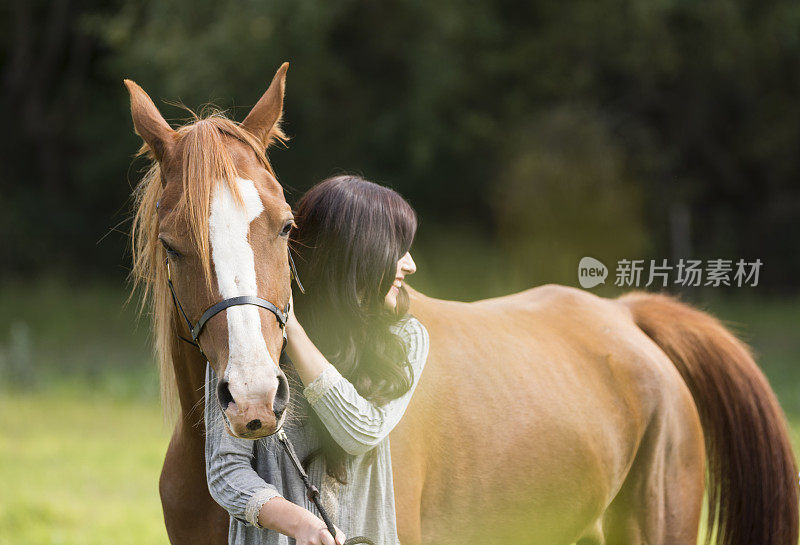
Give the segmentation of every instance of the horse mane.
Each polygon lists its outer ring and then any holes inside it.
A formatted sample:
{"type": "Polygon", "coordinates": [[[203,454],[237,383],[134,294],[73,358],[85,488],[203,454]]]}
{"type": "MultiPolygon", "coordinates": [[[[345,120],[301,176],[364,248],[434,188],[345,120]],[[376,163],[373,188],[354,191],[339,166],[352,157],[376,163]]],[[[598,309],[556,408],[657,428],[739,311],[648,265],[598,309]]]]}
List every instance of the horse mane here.
{"type": "MultiPolygon", "coordinates": [[[[137,155],[149,157],[151,164],[133,192],[133,223],[131,233],[132,260],[131,283],[131,297],[140,296],[139,313],[149,310],[151,321],[153,347],[159,366],[161,402],[165,420],[171,422],[179,413],[177,383],[173,363],[173,349],[176,338],[176,314],[167,283],[166,253],[158,238],[157,206],[162,194],[162,170],[151,149],[145,143],[137,155]]],[[[241,203],[235,180],[237,171],[232,158],[225,144],[225,136],[235,138],[250,147],[264,167],[274,176],[274,172],[266,156],[264,143],[235,122],[227,118],[219,111],[210,111],[201,118],[190,110],[193,120],[176,130],[180,140],[182,192],[174,212],[183,216],[188,224],[189,237],[200,255],[208,289],[212,289],[210,250],[208,224],[211,194],[219,183],[227,184],[235,198],[241,203]]],[[[286,137],[277,123],[271,130],[267,144],[286,141],[286,137]]]]}

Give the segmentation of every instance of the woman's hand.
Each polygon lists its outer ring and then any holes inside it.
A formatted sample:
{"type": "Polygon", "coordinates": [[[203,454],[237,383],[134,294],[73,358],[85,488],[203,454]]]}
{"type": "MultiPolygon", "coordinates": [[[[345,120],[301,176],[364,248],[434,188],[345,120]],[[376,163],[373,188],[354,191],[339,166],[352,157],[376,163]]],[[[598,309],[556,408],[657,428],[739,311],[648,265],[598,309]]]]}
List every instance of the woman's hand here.
{"type": "Polygon", "coordinates": [[[298,328],[302,328],[299,323],[296,317],[294,304],[293,297],[291,294],[289,304],[289,311],[286,324],[287,338],[290,340],[293,332],[297,331],[298,328]]]}
{"type": "Polygon", "coordinates": [[[334,540],[323,521],[312,514],[309,513],[311,516],[305,518],[300,524],[294,537],[297,545],[343,545],[346,539],[345,535],[336,526],[336,539],[334,540]]]}
{"type": "Polygon", "coordinates": [[[336,539],[334,540],[323,521],[318,517],[308,510],[289,501],[279,495],[264,503],[259,512],[258,522],[261,527],[272,529],[295,539],[297,545],[343,545],[346,538],[340,530],[336,527],[336,539]]]}

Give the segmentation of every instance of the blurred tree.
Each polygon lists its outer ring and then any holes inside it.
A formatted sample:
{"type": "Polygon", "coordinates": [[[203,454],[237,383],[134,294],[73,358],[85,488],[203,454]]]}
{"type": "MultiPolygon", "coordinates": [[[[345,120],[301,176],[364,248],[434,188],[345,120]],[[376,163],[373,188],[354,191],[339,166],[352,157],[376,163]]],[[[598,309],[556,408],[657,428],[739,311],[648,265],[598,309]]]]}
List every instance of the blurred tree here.
{"type": "Polygon", "coordinates": [[[639,188],[626,170],[623,151],[618,147],[601,122],[589,113],[575,108],[563,107],[545,112],[526,130],[518,135],[516,149],[509,150],[510,160],[498,179],[494,200],[500,241],[509,256],[509,263],[518,285],[531,285],[551,282],[577,284],[577,267],[581,257],[590,256],[599,259],[609,267],[613,285],[613,270],[618,259],[646,255],[647,233],[643,223],[642,201],[639,188]]]}
{"type": "MultiPolygon", "coordinates": [[[[657,257],[693,252],[693,257],[760,257],[765,263],[763,283],[779,288],[797,287],[796,272],[800,267],[800,187],[795,181],[800,163],[800,5],[790,0],[761,3],[739,0],[688,2],[681,0],[580,0],[571,3],[444,0],[337,1],[301,0],[165,0],[67,3],[36,0],[3,6],[3,114],[20,128],[3,135],[2,149],[9,154],[0,200],[7,212],[0,220],[10,272],[43,268],[57,254],[68,266],[104,270],[119,262],[121,237],[94,243],[117,220],[125,199],[129,158],[136,148],[121,78],[131,76],[158,99],[179,100],[196,109],[211,98],[240,120],[283,60],[292,62],[287,89],[287,129],[294,138],[289,149],[272,156],[291,199],[324,176],[352,169],[396,187],[420,210],[422,240],[441,225],[470,225],[470,233],[485,233],[484,246],[508,235],[507,213],[519,203],[499,203],[498,196],[533,196],[535,187],[556,200],[572,193],[588,200],[593,168],[609,199],[600,210],[620,227],[637,231],[629,237],[587,238],[592,228],[563,229],[564,246],[587,253],[641,251],[657,257]],[[571,149],[554,145],[545,131],[557,131],[571,149]]],[[[179,122],[187,113],[159,103],[167,117],[179,122]]],[[[573,209],[570,218],[593,217],[592,227],[602,216],[573,209]]],[[[555,216],[546,229],[557,229],[555,216]]]]}
{"type": "Polygon", "coordinates": [[[104,55],[99,41],[80,26],[83,12],[100,8],[101,2],[85,0],[77,5],[67,0],[14,0],[0,5],[0,50],[4,59],[0,75],[0,111],[7,125],[0,138],[3,172],[0,182],[0,204],[4,205],[0,220],[4,273],[10,274],[48,267],[90,267],[93,260],[106,267],[118,261],[119,246],[96,259],[96,242],[109,228],[111,215],[122,203],[127,188],[108,190],[109,163],[103,161],[113,150],[112,169],[124,171],[131,148],[113,146],[120,135],[120,126],[106,126],[106,120],[124,117],[112,109],[110,118],[104,118],[111,104],[102,98],[106,93],[106,77],[98,73],[98,60],[104,55]]]}

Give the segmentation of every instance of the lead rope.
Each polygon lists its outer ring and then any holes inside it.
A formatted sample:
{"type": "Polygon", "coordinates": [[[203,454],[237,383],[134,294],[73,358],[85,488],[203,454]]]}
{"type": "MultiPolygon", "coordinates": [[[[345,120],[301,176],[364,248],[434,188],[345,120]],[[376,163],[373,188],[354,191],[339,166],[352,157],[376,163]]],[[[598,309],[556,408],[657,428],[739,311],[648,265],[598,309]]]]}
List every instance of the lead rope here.
{"type": "MultiPolygon", "coordinates": [[[[320,494],[319,490],[311,482],[296,454],[293,447],[282,428],[277,432],[277,436],[290,458],[305,486],[307,491],[307,496],[316,506],[331,535],[335,538],[336,534],[335,528],[326,511],[322,506],[319,498],[320,494]]],[[[344,545],[351,545],[360,544],[375,545],[373,541],[363,536],[356,536],[345,541],[344,545]]]]}

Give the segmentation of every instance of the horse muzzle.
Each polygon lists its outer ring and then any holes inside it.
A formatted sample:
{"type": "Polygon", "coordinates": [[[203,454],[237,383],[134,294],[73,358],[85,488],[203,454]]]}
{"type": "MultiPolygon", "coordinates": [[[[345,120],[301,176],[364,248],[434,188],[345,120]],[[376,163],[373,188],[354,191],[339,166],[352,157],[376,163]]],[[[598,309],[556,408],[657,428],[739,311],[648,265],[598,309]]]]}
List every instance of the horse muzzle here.
{"type": "Polygon", "coordinates": [[[274,377],[269,380],[262,376],[251,376],[244,380],[239,377],[234,377],[218,382],[217,395],[228,430],[235,437],[254,440],[274,434],[280,428],[286,415],[286,409],[289,399],[289,390],[287,378],[281,370],[277,369],[274,377]]]}

